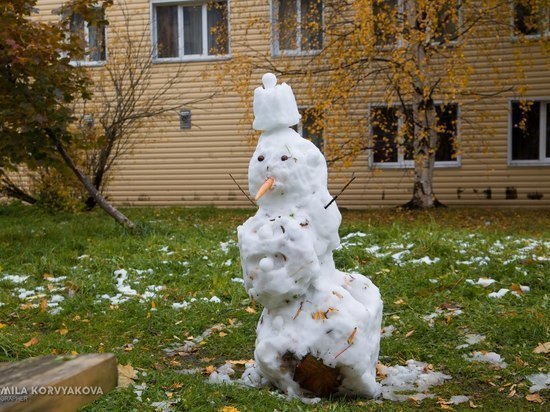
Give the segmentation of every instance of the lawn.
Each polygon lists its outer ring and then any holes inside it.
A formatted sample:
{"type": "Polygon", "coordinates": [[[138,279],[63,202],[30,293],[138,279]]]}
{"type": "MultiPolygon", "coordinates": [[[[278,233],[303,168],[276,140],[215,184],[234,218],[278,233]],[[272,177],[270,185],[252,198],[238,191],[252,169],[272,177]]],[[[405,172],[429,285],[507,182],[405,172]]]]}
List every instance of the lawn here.
{"type": "Polygon", "coordinates": [[[235,228],[254,212],[250,210],[186,209],[181,208],[124,210],[139,226],[138,233],[130,234],[99,212],[83,214],[52,214],[16,205],[0,206],[0,361],[13,361],[39,355],[102,352],[113,352],[133,380],[87,407],[85,411],[178,410],[203,411],[289,411],[310,410],[329,411],[470,409],[481,406],[484,410],[541,410],[549,389],[530,392],[533,383],[526,377],[548,372],[547,356],[539,345],[548,341],[548,274],[550,270],[550,212],[546,210],[521,211],[511,210],[446,209],[417,213],[392,210],[345,211],[340,232],[343,247],[335,253],[337,268],[367,275],[380,289],[385,304],[380,359],[383,365],[405,365],[408,359],[426,363],[425,370],[441,372],[452,377],[426,391],[434,397],[422,399],[412,390],[411,398],[402,402],[344,398],[325,400],[311,406],[282,398],[271,388],[249,388],[234,384],[209,384],[209,375],[230,360],[237,380],[244,368],[243,362],[253,358],[255,327],[262,309],[248,299],[242,284],[235,228]],[[461,394],[469,400],[456,406],[448,401],[461,394]],[[494,363],[482,362],[493,355],[494,363]]]}

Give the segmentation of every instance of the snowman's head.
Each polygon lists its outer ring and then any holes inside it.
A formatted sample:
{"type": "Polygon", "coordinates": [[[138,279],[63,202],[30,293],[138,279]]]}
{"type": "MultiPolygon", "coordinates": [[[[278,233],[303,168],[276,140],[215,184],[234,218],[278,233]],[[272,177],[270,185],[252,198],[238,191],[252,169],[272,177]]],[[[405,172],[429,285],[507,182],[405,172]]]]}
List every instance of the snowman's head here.
{"type": "Polygon", "coordinates": [[[248,174],[249,178],[249,188],[252,195],[256,197],[263,185],[266,193],[257,200],[259,205],[286,203],[295,204],[315,193],[321,188],[326,188],[327,180],[327,168],[325,159],[317,147],[309,141],[303,138],[291,128],[284,128],[261,136],[259,143],[250,161],[248,174]],[[269,187],[264,186],[267,181],[269,187]]]}

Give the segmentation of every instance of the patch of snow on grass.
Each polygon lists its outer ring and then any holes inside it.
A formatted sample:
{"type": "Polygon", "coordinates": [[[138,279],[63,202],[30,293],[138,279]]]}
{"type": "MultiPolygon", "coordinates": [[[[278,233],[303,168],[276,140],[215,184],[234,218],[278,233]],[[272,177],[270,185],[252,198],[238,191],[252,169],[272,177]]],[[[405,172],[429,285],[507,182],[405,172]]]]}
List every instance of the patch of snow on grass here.
{"type": "Polygon", "coordinates": [[[502,288],[497,292],[493,292],[488,294],[488,297],[491,298],[495,299],[499,299],[505,296],[509,291],[509,289],[502,288]]]}
{"type": "Polygon", "coordinates": [[[484,257],[474,257],[469,260],[463,261],[457,261],[457,264],[468,265],[470,265],[477,264],[481,266],[485,266],[489,264],[490,260],[490,258],[486,256],[484,257]]]}
{"type": "Polygon", "coordinates": [[[429,397],[433,397],[433,395],[425,393],[429,388],[443,384],[446,380],[451,379],[451,376],[440,372],[436,372],[432,370],[431,365],[414,360],[408,360],[406,366],[397,365],[388,367],[383,365],[380,365],[379,372],[386,377],[381,381],[381,392],[384,399],[395,401],[406,401],[410,399],[421,400],[429,397]],[[417,392],[412,395],[408,394],[404,394],[401,392],[417,392]]]}
{"type": "Polygon", "coordinates": [[[230,377],[235,374],[235,372],[231,363],[228,362],[216,369],[209,375],[208,382],[214,384],[229,384],[233,383],[230,377]]]}
{"type": "Polygon", "coordinates": [[[486,339],[486,336],[482,335],[474,334],[466,334],[465,337],[466,343],[461,345],[456,346],[456,349],[462,349],[476,344],[486,339]]]}
{"type": "Polygon", "coordinates": [[[9,281],[13,283],[18,284],[25,282],[29,277],[30,276],[16,275],[12,275],[6,274],[2,277],[2,281],[3,280],[9,281]]]}
{"type": "Polygon", "coordinates": [[[493,283],[497,281],[495,280],[490,278],[486,278],[480,277],[477,282],[471,279],[466,279],[466,283],[473,285],[477,285],[481,286],[485,288],[489,286],[493,283]]]}
{"type": "Polygon", "coordinates": [[[189,307],[190,303],[186,301],[182,301],[184,302],[178,303],[179,302],[173,303],[171,307],[176,310],[185,309],[186,309],[189,307]]]}
{"type": "Polygon", "coordinates": [[[234,247],[236,246],[236,242],[234,240],[230,240],[225,242],[220,242],[220,249],[221,249],[223,253],[228,254],[230,249],[230,247],[234,247]]]}
{"type": "Polygon", "coordinates": [[[470,356],[464,355],[465,359],[470,362],[475,362],[488,363],[494,365],[494,366],[502,369],[507,367],[507,364],[502,357],[498,354],[494,352],[480,351],[475,351],[470,354],[470,356]]]}
{"type": "Polygon", "coordinates": [[[430,265],[436,263],[438,263],[440,260],[441,259],[437,257],[433,259],[432,260],[429,256],[425,256],[419,259],[415,259],[408,262],[410,263],[415,264],[425,264],[430,265]]]}
{"type": "Polygon", "coordinates": [[[467,396],[463,395],[455,395],[450,398],[449,403],[452,404],[456,405],[467,402],[471,399],[467,396]]]}
{"type": "Polygon", "coordinates": [[[541,390],[550,389],[550,373],[539,373],[537,374],[530,375],[526,377],[533,385],[529,389],[530,393],[538,392],[541,390]]]}
{"type": "Polygon", "coordinates": [[[394,325],[389,325],[382,328],[381,337],[382,338],[391,337],[396,328],[395,327],[394,325]]]}

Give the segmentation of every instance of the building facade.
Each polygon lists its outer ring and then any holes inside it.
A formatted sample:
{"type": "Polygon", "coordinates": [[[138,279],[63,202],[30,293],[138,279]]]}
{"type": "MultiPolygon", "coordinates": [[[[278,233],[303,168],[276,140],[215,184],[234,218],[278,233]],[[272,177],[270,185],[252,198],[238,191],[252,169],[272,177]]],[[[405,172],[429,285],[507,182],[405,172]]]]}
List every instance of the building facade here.
{"type": "MultiPolygon", "coordinates": [[[[116,35],[123,29],[136,39],[143,39],[153,60],[149,93],[153,94],[171,79],[170,87],[160,98],[182,108],[143,121],[134,132],[132,148],[118,159],[108,184],[107,195],[115,204],[123,206],[198,206],[243,207],[251,205],[236,183],[246,191],[248,162],[252,152],[250,106],[253,88],[261,84],[261,75],[273,64],[294,59],[300,65],[326,41],[320,31],[305,28],[304,10],[313,10],[309,17],[318,28],[327,23],[322,0],[227,0],[208,2],[197,0],[132,0],[122,4],[116,1],[107,11],[108,26],[93,27],[75,15],[70,29],[80,31],[90,50],[77,64],[87,66],[95,79],[104,76],[106,66],[124,46],[116,35]],[[259,59],[256,67],[243,74],[229,68],[234,59],[259,59]],[[289,29],[277,24],[283,17],[297,20],[289,29]],[[228,84],[238,84],[241,79],[248,94],[238,93],[228,84]]],[[[510,8],[511,26],[524,34],[527,41],[519,42],[512,31],[481,59],[477,55],[469,81],[471,88],[493,96],[478,104],[436,104],[442,127],[434,175],[434,190],[438,199],[446,205],[550,207],[550,54],[541,51],[540,40],[546,40],[550,33],[547,10],[543,10],[540,28],[524,25],[526,11],[515,7],[512,1],[510,8]],[[521,68],[521,93],[514,89],[495,92],[498,87],[492,79],[497,74],[512,81],[518,72],[517,58],[526,60],[521,68]],[[525,116],[525,100],[530,108],[525,116]]],[[[329,164],[331,192],[338,192],[354,172],[356,179],[339,198],[339,206],[351,208],[394,206],[407,202],[412,194],[413,161],[407,147],[396,142],[404,125],[397,117],[395,106],[384,101],[381,93],[359,103],[354,116],[376,120],[366,133],[384,135],[384,144],[373,143],[350,162],[329,164]]],[[[326,151],[339,139],[331,139],[331,128],[320,131],[312,125],[307,112],[312,103],[304,91],[308,86],[282,76],[294,89],[298,104],[306,114],[297,129],[326,151]]],[[[39,0],[39,19],[57,19],[60,1],[39,0]]]]}

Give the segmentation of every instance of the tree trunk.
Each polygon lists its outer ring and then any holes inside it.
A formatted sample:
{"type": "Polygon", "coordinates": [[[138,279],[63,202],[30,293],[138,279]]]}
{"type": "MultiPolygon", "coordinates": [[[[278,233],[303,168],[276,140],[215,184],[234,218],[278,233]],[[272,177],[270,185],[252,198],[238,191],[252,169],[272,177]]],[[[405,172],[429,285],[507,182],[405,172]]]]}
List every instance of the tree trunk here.
{"type": "Polygon", "coordinates": [[[54,144],[57,150],[67,165],[82,183],[90,195],[100,207],[116,221],[123,226],[131,230],[135,228],[134,223],[107,201],[99,192],[87,176],[83,172],[79,170],[72,159],[63,146],[62,142],[60,141],[52,130],[45,130],[48,136],[54,144]]]}
{"type": "MultiPolygon", "coordinates": [[[[402,207],[409,209],[425,209],[443,206],[435,197],[433,190],[433,178],[436,150],[438,142],[437,123],[437,116],[432,96],[433,88],[430,80],[429,59],[426,53],[424,41],[421,36],[420,40],[411,42],[408,46],[408,51],[417,71],[412,74],[412,107],[414,124],[413,131],[414,165],[414,181],[412,199],[402,207]]],[[[427,30],[421,25],[422,14],[415,0],[405,1],[405,8],[408,12],[408,17],[411,30],[427,30]]]]}
{"type": "MultiPolygon", "coordinates": [[[[115,138],[112,134],[106,133],[108,142],[107,146],[102,148],[100,152],[99,157],[98,163],[94,170],[93,180],[93,184],[96,189],[101,193],[102,189],[103,179],[108,168],[107,167],[108,160],[111,154],[115,140],[115,138]]],[[[87,210],[91,210],[98,204],[93,196],[89,196],[85,202],[87,210]]]]}
{"type": "Polygon", "coordinates": [[[0,187],[0,193],[1,193],[8,197],[18,199],[24,202],[31,204],[31,205],[37,202],[35,198],[16,185],[8,178],[4,176],[0,182],[1,186],[0,187]]]}
{"type": "Polygon", "coordinates": [[[445,206],[436,199],[433,189],[433,177],[436,151],[438,140],[438,136],[436,128],[437,118],[434,103],[430,100],[428,101],[415,102],[413,105],[413,115],[416,120],[414,143],[414,182],[412,198],[408,203],[402,206],[407,209],[425,209],[445,206]]]}

